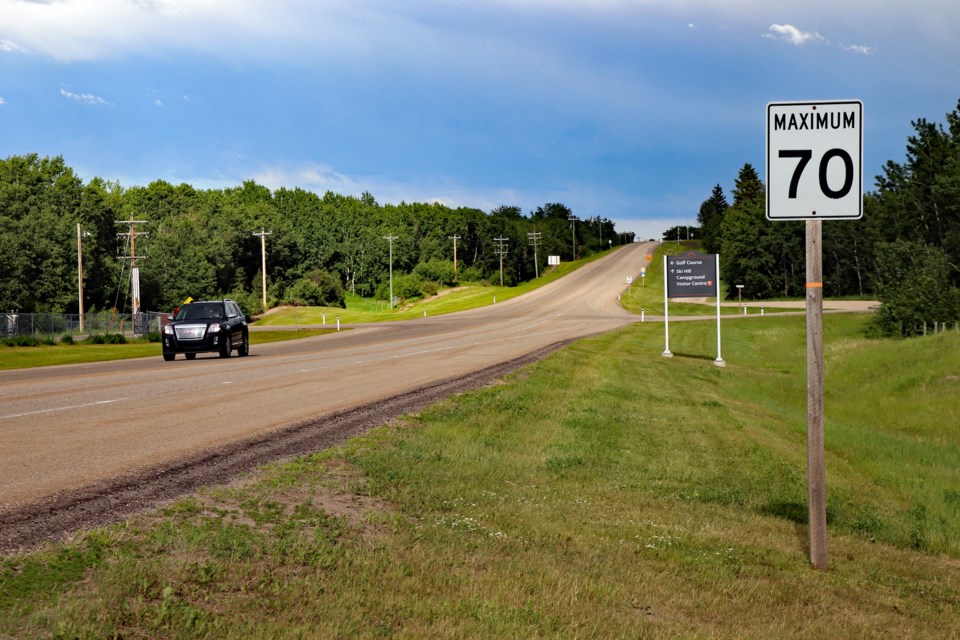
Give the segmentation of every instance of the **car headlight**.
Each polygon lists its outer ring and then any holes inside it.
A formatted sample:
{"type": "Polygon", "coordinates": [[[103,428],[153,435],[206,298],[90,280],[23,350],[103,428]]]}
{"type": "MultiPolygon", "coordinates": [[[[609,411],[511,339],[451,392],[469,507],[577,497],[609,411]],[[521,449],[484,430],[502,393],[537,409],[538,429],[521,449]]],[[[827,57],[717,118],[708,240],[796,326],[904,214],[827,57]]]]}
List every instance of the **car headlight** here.
{"type": "Polygon", "coordinates": [[[208,327],[208,333],[217,333],[221,331],[222,327],[221,325],[217,324],[213,324],[208,327]]]}
{"type": "Polygon", "coordinates": [[[172,335],[174,334],[174,330],[173,325],[163,325],[163,333],[166,335],[172,335]]]}

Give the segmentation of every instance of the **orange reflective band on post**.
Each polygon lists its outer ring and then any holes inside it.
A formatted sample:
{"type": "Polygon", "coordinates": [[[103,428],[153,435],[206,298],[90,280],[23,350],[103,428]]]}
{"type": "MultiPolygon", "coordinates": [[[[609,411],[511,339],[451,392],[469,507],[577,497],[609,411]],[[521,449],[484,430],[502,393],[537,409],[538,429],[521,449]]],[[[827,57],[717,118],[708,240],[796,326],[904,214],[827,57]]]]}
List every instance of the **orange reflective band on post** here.
{"type": "Polygon", "coordinates": [[[805,284],[806,288],[822,288],[824,283],[820,282],[812,282],[814,283],[809,283],[805,284]]]}

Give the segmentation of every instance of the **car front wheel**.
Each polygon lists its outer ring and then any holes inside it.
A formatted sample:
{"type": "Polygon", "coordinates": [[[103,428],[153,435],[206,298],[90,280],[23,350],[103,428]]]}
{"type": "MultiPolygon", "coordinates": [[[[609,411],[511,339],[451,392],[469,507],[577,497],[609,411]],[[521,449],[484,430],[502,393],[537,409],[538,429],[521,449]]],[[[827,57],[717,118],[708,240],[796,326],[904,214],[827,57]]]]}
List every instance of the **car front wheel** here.
{"type": "Polygon", "coordinates": [[[173,361],[175,358],[176,353],[163,353],[163,359],[166,361],[173,361]]]}
{"type": "Polygon", "coordinates": [[[228,338],[222,342],[220,347],[219,356],[222,358],[229,358],[231,354],[231,347],[230,342],[228,338]]]}
{"type": "Polygon", "coordinates": [[[249,355],[249,338],[248,334],[244,334],[241,345],[238,349],[238,355],[241,357],[245,357],[249,355]]]}

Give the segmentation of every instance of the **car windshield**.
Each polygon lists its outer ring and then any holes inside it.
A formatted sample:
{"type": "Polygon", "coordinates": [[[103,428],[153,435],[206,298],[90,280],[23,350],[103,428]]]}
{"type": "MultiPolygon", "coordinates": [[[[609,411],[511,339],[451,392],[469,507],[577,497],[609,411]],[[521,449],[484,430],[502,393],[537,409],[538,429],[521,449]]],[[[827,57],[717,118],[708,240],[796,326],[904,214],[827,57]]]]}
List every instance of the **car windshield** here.
{"type": "Polygon", "coordinates": [[[223,318],[223,312],[222,305],[218,303],[196,303],[186,305],[180,309],[176,316],[176,320],[200,321],[217,320],[223,318]]]}

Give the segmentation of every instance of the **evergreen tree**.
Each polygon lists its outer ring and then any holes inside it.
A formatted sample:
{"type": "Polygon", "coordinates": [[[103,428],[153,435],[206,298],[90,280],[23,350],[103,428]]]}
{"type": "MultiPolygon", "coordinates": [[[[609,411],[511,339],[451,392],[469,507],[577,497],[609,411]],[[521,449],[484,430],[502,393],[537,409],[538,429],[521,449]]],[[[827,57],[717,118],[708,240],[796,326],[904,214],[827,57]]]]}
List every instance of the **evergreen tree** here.
{"type": "Polygon", "coordinates": [[[710,197],[701,204],[697,220],[700,226],[700,232],[704,250],[708,253],[718,253],[720,249],[720,234],[723,215],[730,208],[721,186],[718,183],[713,189],[710,197]]]}

